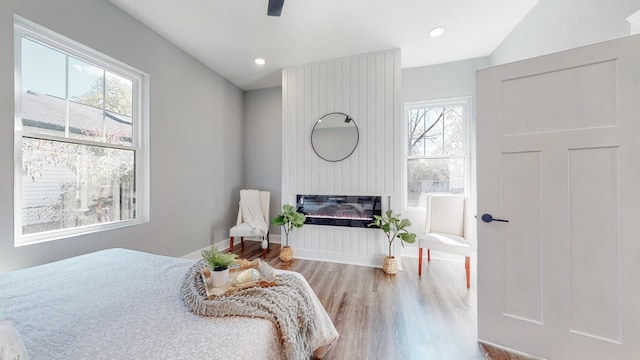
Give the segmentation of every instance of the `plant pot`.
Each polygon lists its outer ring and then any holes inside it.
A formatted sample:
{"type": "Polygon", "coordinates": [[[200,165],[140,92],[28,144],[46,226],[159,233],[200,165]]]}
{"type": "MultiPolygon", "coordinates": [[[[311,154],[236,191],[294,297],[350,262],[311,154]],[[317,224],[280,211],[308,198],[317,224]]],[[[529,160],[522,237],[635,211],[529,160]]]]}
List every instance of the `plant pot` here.
{"type": "Polygon", "coordinates": [[[281,260],[287,262],[292,260],[293,258],[293,251],[291,247],[289,246],[285,246],[281,248],[281,250],[279,256],[281,260]]]}
{"type": "Polygon", "coordinates": [[[388,274],[393,275],[397,274],[398,270],[398,266],[396,260],[394,256],[386,256],[384,260],[383,267],[383,271],[388,274]]]}
{"type": "Polygon", "coordinates": [[[211,272],[211,276],[209,280],[212,287],[222,287],[226,285],[229,281],[229,270],[228,268],[224,270],[212,271],[211,272]]]}

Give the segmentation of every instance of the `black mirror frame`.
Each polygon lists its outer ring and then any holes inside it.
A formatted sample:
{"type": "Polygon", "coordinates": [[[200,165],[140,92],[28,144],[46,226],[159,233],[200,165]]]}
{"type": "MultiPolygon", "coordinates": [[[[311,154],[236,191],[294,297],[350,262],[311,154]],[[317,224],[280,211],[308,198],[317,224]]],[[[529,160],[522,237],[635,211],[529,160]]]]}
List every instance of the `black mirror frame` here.
{"type": "Polygon", "coordinates": [[[355,120],[347,114],[340,112],[331,112],[324,115],[319,119],[317,120],[312,129],[310,138],[312,147],[316,155],[322,159],[329,162],[337,162],[342,161],[346,159],[352,155],[355,151],[359,143],[359,129],[355,120]],[[321,121],[321,120],[330,115],[334,115],[335,114],[345,115],[345,121],[352,123],[356,130],[356,141],[352,149],[347,155],[340,159],[334,160],[327,159],[318,153],[314,145],[313,140],[313,134],[316,127],[321,121]]]}

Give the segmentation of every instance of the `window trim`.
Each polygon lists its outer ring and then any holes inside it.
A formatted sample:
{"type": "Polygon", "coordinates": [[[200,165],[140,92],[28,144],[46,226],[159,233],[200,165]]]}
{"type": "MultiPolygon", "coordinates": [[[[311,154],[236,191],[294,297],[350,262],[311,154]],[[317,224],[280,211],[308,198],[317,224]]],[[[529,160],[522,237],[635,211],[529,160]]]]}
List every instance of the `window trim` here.
{"type": "Polygon", "coordinates": [[[150,222],[150,180],[149,105],[149,75],[133,67],[17,15],[14,15],[14,134],[14,246],[17,247],[93,233],[150,222]],[[64,229],[59,229],[30,234],[22,234],[22,140],[26,137],[122,149],[135,150],[135,203],[136,219],[121,220],[103,224],[93,224],[64,229]],[[132,129],[132,146],[123,146],[63,137],[24,130],[22,126],[21,81],[22,39],[23,37],[100,67],[110,72],[133,80],[132,129]]]}
{"type": "Polygon", "coordinates": [[[468,198],[471,188],[471,157],[470,155],[471,141],[470,125],[472,100],[471,96],[459,97],[429,100],[422,101],[406,102],[404,104],[402,135],[403,156],[402,163],[402,207],[405,209],[416,208],[408,205],[408,170],[407,161],[411,159],[433,159],[464,158],[464,196],[468,198]],[[413,108],[422,107],[444,107],[452,105],[462,105],[464,109],[462,116],[462,123],[464,139],[462,155],[424,156],[410,156],[408,146],[409,137],[408,128],[409,119],[408,116],[408,111],[413,108]]]}

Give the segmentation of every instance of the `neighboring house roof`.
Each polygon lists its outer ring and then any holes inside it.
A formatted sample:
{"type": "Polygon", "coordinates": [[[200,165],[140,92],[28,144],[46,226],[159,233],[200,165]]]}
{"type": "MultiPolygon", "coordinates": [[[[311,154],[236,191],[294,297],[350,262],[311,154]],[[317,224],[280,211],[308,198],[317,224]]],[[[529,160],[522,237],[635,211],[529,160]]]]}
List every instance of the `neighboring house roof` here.
{"type": "MultiPolygon", "coordinates": [[[[103,125],[108,134],[125,134],[125,141],[131,142],[132,126],[132,117],[107,111],[103,113],[102,109],[69,100],[69,119],[70,133],[74,134],[85,135],[103,132],[103,125]]],[[[27,91],[22,95],[22,119],[25,126],[56,131],[64,132],[66,120],[66,100],[58,97],[27,91]]]]}

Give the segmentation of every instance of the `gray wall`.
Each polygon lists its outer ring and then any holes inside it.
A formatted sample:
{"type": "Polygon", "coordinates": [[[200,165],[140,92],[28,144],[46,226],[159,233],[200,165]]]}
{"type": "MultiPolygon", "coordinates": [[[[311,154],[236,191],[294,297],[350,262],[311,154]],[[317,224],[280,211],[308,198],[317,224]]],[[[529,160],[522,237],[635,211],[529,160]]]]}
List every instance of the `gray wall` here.
{"type": "MultiPolygon", "coordinates": [[[[243,159],[244,183],[246,188],[265,190],[271,192],[270,216],[272,220],[281,210],[282,152],[282,86],[264,89],[244,92],[244,127],[243,131],[244,141],[244,155],[243,159]]],[[[280,227],[271,225],[270,234],[280,234],[280,227]]]]}
{"type": "Polygon", "coordinates": [[[0,271],[30,266],[110,247],[122,247],[166,255],[181,256],[227,238],[229,229],[235,219],[242,180],[243,94],[241,90],[105,0],[1,0],[0,5],[0,80],[0,229],[0,271]],[[150,223],[50,242],[13,248],[13,127],[14,108],[13,81],[13,17],[15,13],[150,74],[151,214],[150,223]]]}
{"type": "Polygon", "coordinates": [[[629,35],[630,31],[630,25],[625,19],[640,9],[640,0],[541,0],[491,55],[491,65],[505,63],[591,44],[629,35]]]}
{"type": "Polygon", "coordinates": [[[402,71],[402,98],[404,103],[411,102],[467,96],[471,96],[475,97],[475,86],[476,82],[475,74],[476,70],[489,66],[488,57],[473,59],[429,66],[404,69],[402,71]]]}

